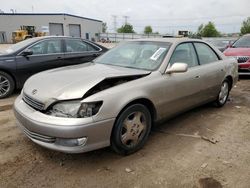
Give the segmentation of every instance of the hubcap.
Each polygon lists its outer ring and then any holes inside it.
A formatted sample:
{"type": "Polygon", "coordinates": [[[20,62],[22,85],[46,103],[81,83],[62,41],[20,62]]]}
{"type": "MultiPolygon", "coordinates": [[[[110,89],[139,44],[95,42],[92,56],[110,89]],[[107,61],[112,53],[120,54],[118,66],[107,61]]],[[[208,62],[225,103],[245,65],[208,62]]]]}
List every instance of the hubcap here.
{"type": "Polygon", "coordinates": [[[123,125],[122,129],[121,140],[124,145],[129,146],[129,147],[134,146],[143,138],[145,131],[144,131],[146,128],[146,120],[145,115],[141,112],[133,112],[123,121],[123,125]]]}
{"type": "Polygon", "coordinates": [[[224,82],[221,87],[221,90],[219,94],[219,101],[221,104],[225,103],[228,95],[229,89],[228,83],[226,82],[224,82]]]}
{"type": "Polygon", "coordinates": [[[10,84],[9,80],[5,77],[4,76],[0,76],[0,96],[2,96],[6,94],[9,90],[10,88],[10,84]]]}

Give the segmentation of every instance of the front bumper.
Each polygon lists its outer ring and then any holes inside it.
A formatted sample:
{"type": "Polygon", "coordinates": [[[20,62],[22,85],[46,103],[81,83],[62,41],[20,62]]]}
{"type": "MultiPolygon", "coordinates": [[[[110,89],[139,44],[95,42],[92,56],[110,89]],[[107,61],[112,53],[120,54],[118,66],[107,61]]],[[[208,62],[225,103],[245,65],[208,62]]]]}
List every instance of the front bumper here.
{"type": "Polygon", "coordinates": [[[20,96],[16,100],[14,104],[14,110],[18,125],[29,138],[36,143],[42,146],[50,149],[59,151],[67,153],[80,153],[98,149],[101,148],[106,147],[110,145],[110,138],[115,118],[108,119],[102,121],[94,122],[92,118],[64,118],[49,116],[33,109],[22,100],[20,96]],[[72,140],[83,139],[82,145],[66,146],[64,141],[70,141],[72,140]]]}

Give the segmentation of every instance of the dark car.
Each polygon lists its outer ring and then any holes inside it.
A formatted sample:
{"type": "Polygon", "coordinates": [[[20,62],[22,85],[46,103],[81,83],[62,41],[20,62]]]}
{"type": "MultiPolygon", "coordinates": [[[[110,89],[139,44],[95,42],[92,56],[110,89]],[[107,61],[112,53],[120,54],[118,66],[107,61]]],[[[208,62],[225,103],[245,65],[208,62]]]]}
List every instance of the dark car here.
{"type": "Polygon", "coordinates": [[[91,61],[103,53],[107,51],[107,48],[92,42],[78,38],[67,37],[59,36],[50,36],[46,37],[40,37],[28,39],[13,45],[6,49],[0,52],[0,98],[4,98],[8,96],[16,89],[20,89],[28,78],[35,73],[54,68],[71,65],[79,64],[91,61]]]}

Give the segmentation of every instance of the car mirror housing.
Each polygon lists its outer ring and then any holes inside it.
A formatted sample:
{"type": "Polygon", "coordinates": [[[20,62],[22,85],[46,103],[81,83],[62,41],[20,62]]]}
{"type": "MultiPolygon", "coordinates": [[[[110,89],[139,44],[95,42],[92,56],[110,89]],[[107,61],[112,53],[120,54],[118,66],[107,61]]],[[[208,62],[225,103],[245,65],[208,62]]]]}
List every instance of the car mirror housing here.
{"type": "Polygon", "coordinates": [[[188,69],[188,65],[186,63],[182,63],[176,62],[178,63],[174,63],[171,67],[166,70],[167,75],[168,74],[175,73],[182,73],[187,71],[188,69]]]}
{"type": "Polygon", "coordinates": [[[28,56],[33,54],[33,51],[29,49],[25,49],[21,54],[23,56],[28,56]]]}

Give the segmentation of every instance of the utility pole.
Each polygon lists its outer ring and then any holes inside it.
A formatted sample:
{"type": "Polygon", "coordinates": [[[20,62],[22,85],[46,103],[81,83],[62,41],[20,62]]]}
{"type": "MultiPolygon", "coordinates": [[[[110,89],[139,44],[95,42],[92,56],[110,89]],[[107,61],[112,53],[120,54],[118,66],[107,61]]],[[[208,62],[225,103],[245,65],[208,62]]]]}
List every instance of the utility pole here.
{"type": "Polygon", "coordinates": [[[116,15],[112,15],[113,21],[114,32],[116,33],[117,31],[117,16],[116,15]]]}
{"type": "Polygon", "coordinates": [[[127,24],[127,19],[128,21],[129,16],[123,16],[125,20],[125,24],[127,24]]]}

